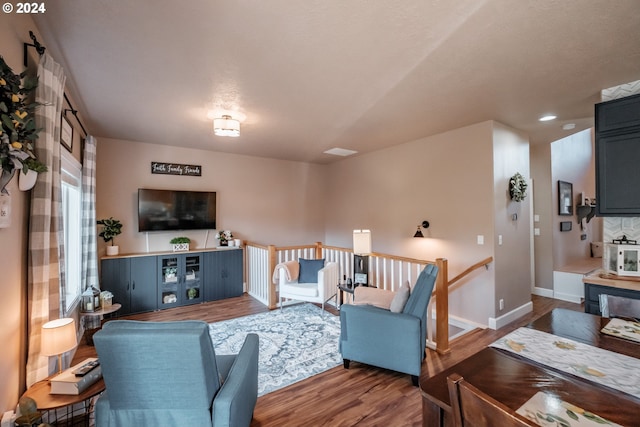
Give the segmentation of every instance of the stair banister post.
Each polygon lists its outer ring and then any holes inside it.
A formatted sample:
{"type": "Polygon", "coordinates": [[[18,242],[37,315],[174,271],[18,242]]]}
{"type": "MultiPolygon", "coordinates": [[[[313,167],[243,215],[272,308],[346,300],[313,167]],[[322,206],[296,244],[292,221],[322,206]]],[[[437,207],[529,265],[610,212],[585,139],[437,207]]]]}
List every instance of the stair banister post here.
{"type": "Polygon", "coordinates": [[[435,291],[436,301],[436,351],[441,354],[445,354],[450,352],[449,344],[448,331],[448,261],[444,258],[436,258],[436,264],[438,268],[438,275],[436,281],[435,291]]]}
{"type": "Polygon", "coordinates": [[[269,278],[268,278],[270,286],[269,287],[270,290],[268,299],[268,307],[271,309],[275,309],[277,305],[276,284],[273,283],[271,279],[275,270],[277,263],[277,259],[276,246],[272,245],[268,245],[268,259],[269,267],[268,271],[270,272],[269,278]]]}

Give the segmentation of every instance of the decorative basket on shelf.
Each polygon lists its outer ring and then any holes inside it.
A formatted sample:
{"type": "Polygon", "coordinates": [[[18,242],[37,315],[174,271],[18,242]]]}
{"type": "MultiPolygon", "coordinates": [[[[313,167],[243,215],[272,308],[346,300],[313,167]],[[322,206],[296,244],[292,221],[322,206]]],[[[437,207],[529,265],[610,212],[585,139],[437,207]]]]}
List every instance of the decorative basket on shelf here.
{"type": "Polygon", "coordinates": [[[186,237],[178,237],[171,239],[170,244],[172,244],[173,252],[185,251],[189,251],[190,243],[190,239],[186,237]]]}
{"type": "Polygon", "coordinates": [[[173,250],[174,252],[185,251],[189,251],[190,244],[188,243],[181,243],[177,244],[173,244],[173,250]]]}

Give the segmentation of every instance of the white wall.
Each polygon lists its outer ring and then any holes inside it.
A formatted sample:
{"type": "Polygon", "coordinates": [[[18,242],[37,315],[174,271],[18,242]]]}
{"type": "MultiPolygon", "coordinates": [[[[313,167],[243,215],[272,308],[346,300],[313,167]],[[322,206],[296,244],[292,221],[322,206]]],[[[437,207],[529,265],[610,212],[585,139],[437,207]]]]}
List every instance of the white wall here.
{"type": "Polygon", "coordinates": [[[577,219],[575,206],[580,199],[580,193],[584,192],[587,197],[595,198],[595,172],[594,141],[591,128],[551,143],[551,149],[552,206],[553,218],[553,266],[555,270],[575,260],[590,257],[590,241],[602,241],[602,225],[601,218],[594,217],[586,226],[584,230],[580,229],[577,219]],[[562,216],[558,214],[558,180],[569,182],[573,184],[573,216],[562,216]],[[571,221],[573,230],[566,232],[560,232],[560,225],[561,221],[571,221]],[[586,240],[581,240],[581,234],[586,234],[586,240]]]}
{"type": "MultiPolygon", "coordinates": [[[[206,231],[140,233],[137,229],[137,189],[144,188],[206,191],[215,191],[217,195],[217,228],[231,230],[236,238],[267,244],[283,245],[309,243],[324,240],[323,166],[318,165],[167,146],[138,142],[99,138],[97,152],[97,207],[97,219],[113,216],[123,222],[123,233],[114,240],[120,247],[121,253],[137,253],[147,251],[147,234],[150,251],[170,250],[170,239],[179,235],[190,237],[194,248],[205,248],[206,231]],[[149,165],[152,161],[202,165],[201,177],[151,174],[149,165]]],[[[206,247],[216,247],[215,232],[209,232],[206,247]]],[[[105,243],[99,238],[99,255],[105,255],[105,243]]]]}
{"type": "MultiPolygon", "coordinates": [[[[0,354],[0,376],[1,380],[0,395],[0,411],[14,409],[19,397],[24,390],[26,355],[26,328],[27,310],[26,300],[27,278],[27,235],[29,204],[29,193],[24,193],[18,190],[18,180],[15,176],[8,187],[12,199],[11,228],[0,228],[0,270],[2,274],[0,286],[0,340],[2,347],[0,354]]],[[[2,13],[0,17],[0,54],[15,73],[23,72],[23,42],[27,41],[29,36],[28,32],[35,27],[29,15],[6,14],[2,13]]]]}
{"type": "MultiPolygon", "coordinates": [[[[343,160],[328,166],[326,176],[326,244],[351,247],[352,229],[367,228],[372,230],[372,245],[374,251],[430,260],[445,256],[449,260],[450,278],[475,263],[493,254],[493,122],[485,122],[371,153],[343,160]],[[416,228],[424,219],[432,223],[429,229],[423,231],[426,239],[413,239],[416,228]],[[477,245],[477,235],[485,236],[485,245],[477,245]]],[[[460,290],[451,293],[450,304],[451,313],[484,324],[493,315],[494,281],[493,269],[487,272],[483,269],[471,276],[460,290]]]]}
{"type": "Polygon", "coordinates": [[[499,123],[494,123],[493,134],[493,148],[494,208],[495,234],[494,242],[495,254],[495,288],[494,313],[498,317],[531,302],[531,260],[530,241],[531,237],[530,216],[531,190],[527,191],[527,197],[522,202],[515,202],[510,199],[509,188],[509,178],[518,172],[526,178],[530,176],[529,145],[528,137],[522,133],[499,123]],[[499,299],[504,300],[504,309],[499,308],[499,299]],[[502,244],[498,237],[502,235],[502,244]]]}

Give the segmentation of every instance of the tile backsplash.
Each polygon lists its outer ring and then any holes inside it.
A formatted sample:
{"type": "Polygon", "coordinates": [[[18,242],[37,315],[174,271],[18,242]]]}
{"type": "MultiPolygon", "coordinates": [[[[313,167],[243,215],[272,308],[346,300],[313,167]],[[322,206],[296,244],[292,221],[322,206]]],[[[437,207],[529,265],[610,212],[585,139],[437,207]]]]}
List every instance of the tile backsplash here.
{"type": "Polygon", "coordinates": [[[603,217],[603,243],[611,243],[615,239],[621,239],[623,235],[627,237],[628,240],[635,240],[640,242],[640,217],[603,217]]]}

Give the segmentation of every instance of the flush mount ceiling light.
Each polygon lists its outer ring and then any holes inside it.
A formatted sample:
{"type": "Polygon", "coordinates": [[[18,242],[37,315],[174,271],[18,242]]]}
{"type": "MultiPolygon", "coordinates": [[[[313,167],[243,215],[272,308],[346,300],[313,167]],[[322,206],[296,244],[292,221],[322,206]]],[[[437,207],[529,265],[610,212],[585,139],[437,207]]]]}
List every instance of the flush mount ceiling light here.
{"type": "Polygon", "coordinates": [[[357,153],[357,151],[341,148],[333,148],[328,150],[324,151],[325,154],[329,154],[339,156],[349,156],[357,153]]]}
{"type": "Polygon", "coordinates": [[[218,136],[223,136],[238,137],[240,134],[240,125],[239,121],[234,119],[228,115],[224,115],[220,118],[215,118],[213,122],[214,134],[218,136]]]}
{"type": "Polygon", "coordinates": [[[548,121],[549,121],[553,120],[557,118],[557,116],[552,114],[548,114],[539,118],[539,121],[543,122],[548,121]]]}

